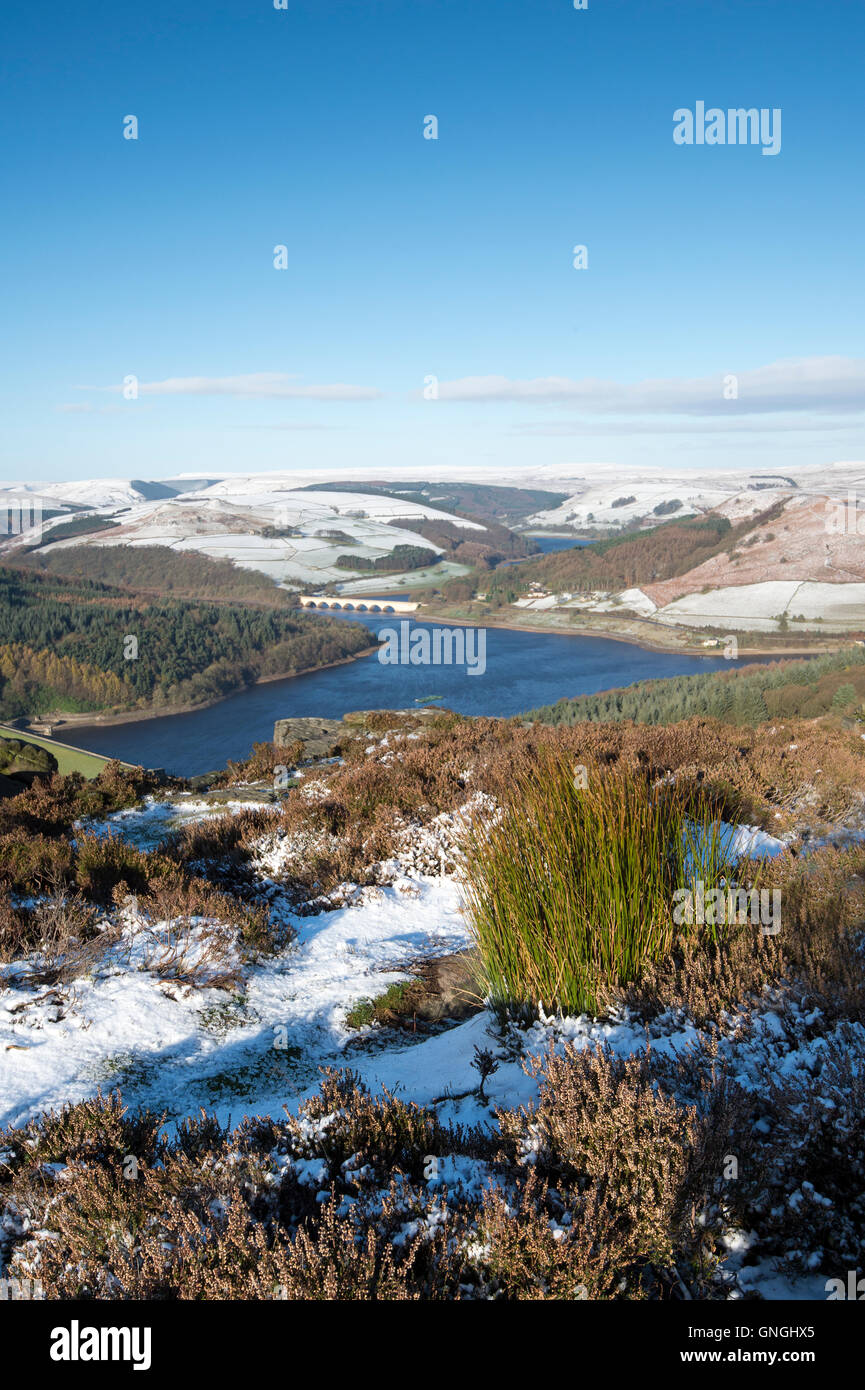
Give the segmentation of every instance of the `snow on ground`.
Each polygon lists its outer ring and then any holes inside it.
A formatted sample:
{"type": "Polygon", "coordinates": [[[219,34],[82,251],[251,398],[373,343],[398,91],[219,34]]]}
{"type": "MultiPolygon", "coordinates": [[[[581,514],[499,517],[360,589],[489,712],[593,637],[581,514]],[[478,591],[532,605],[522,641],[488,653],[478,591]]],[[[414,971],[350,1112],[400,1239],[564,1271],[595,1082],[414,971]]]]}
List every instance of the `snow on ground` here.
{"type": "MultiPolygon", "coordinates": [[[[780,474],[654,467],[635,467],[599,461],[571,464],[495,466],[442,463],[435,468],[436,479],[555,490],[569,495],[561,506],[537,513],[530,520],[542,525],[561,525],[574,511],[592,511],[591,496],[605,513],[604,520],[619,526],[633,513],[648,514],[656,504],[678,499],[684,503],[682,510],[667,515],[674,516],[720,504],[728,515],[746,515],[765,507],[779,495],[830,495],[843,497],[847,490],[861,491],[865,477],[865,461],[841,461],[813,467],[784,468],[780,474]],[[622,497],[635,495],[637,503],[613,509],[610,504],[622,497]]],[[[287,495],[302,496],[309,506],[315,498],[362,497],[360,505],[395,506],[394,499],[352,492],[352,482],[368,482],[370,469],[362,465],[346,465],[335,469],[298,468],[286,472],[181,474],[163,479],[165,487],[177,487],[185,496],[230,501],[242,506],[262,497],[270,503],[287,495]],[[299,492],[305,485],[315,482],[335,483],[327,492],[299,492]]],[[[5,485],[8,496],[27,494],[72,506],[86,504],[101,510],[136,504],[143,496],[130,478],[107,478],[71,482],[17,481],[5,485]]],[[[375,471],[378,479],[405,486],[405,466],[378,464],[375,471]]],[[[400,515],[412,504],[399,501],[400,515]]]]}
{"type": "MultiPolygon", "coordinates": [[[[396,587],[408,589],[426,586],[432,578],[438,586],[450,579],[471,573],[471,567],[454,561],[442,560],[433,567],[417,570],[408,571],[402,574],[379,574],[367,579],[357,579],[337,583],[337,589],[340,594],[348,596],[378,595],[385,591],[392,592],[396,587]]],[[[419,543],[426,548],[433,548],[428,541],[421,539],[419,543]]]]}
{"type": "Polygon", "coordinates": [[[467,946],[466,928],[453,879],[400,879],[391,887],[360,890],[355,905],[311,917],[282,916],[298,933],[291,947],[246,967],[244,987],[236,996],[215,989],[192,990],[148,968],[134,927],[128,927],[119,945],[110,946],[90,978],[80,978],[65,990],[68,1003],[49,990],[21,984],[21,965],[0,967],[9,987],[0,994],[0,1125],[19,1124],[51,1107],[119,1085],[129,1104],[168,1110],[170,1120],[196,1113],[201,1105],[224,1120],[244,1113],[279,1113],[317,1087],[319,1066],[345,1064],[344,1047],[356,1035],[344,1027],[346,1009],[407,976],[406,965],[428,956],[442,955],[467,946]]]}
{"type": "Polygon", "coordinates": [[[277,809],[246,800],[240,800],[215,803],[201,798],[194,793],[181,793],[170,799],[157,799],[148,795],[136,806],[115,812],[102,819],[80,823],[78,828],[98,836],[119,835],[137,848],[146,851],[152,850],[170,833],[191,824],[251,809],[277,809]]]}
{"type": "Polygon", "coordinates": [[[523,608],[534,610],[545,610],[553,608],[557,606],[557,600],[555,595],[542,595],[544,596],[528,597],[516,600],[513,606],[523,608]]]}
{"type": "Polygon", "coordinates": [[[624,609],[649,617],[656,612],[656,604],[641,589],[633,588],[619,592],[599,591],[578,595],[568,591],[560,591],[555,594],[531,595],[516,600],[512,606],[538,610],[557,608],[580,610],[596,613],[616,613],[624,609]]]}
{"type": "MultiPolygon", "coordinates": [[[[349,888],[347,905],[306,917],[293,913],[272,881],[273,909],[296,933],[291,945],[273,956],[241,962],[227,932],[221,957],[238,971],[242,984],[234,993],[208,987],[192,989],[176,977],[190,967],[208,968],[207,944],[214,925],[197,922],[168,939],[169,923],[149,924],[129,902],[120,918],[121,931],[89,973],[59,990],[26,980],[26,961],[0,967],[6,988],[0,991],[0,1126],[19,1125],[47,1110],[119,1087],[127,1104],[167,1113],[169,1126],[204,1109],[226,1123],[251,1113],[281,1116],[317,1091],[321,1067],[350,1065],[373,1092],[384,1088],[423,1105],[434,1105],[442,1121],[494,1124],[492,1108],[525,1106],[537,1096],[537,1083],[523,1068],[523,1059],[569,1042],[578,1049],[604,1044],[620,1057],[645,1051],[647,1024],[626,1015],[601,1021],[589,1017],[541,1018],[508,1048],[488,1010],[416,1042],[409,1033],[346,1029],[347,1009],[411,975],[412,965],[465,948],[470,942],[456,878],[409,869],[398,858],[387,866],[394,880],[383,887],[349,888]],[[475,1046],[491,1049],[500,1060],[481,1101],[473,1061],[475,1046]],[[183,953],[183,970],[160,969],[174,947],[183,953]]],[[[759,1091],[768,1076],[815,1075],[833,1029],[818,1030],[804,1013],[794,1030],[783,1024],[768,997],[764,1011],[745,1028],[737,1018],[725,1019],[719,1047],[741,1085],[759,1091]]],[[[149,848],[173,825],[240,808],[244,801],[215,809],[191,795],[141,806],[109,816],[101,827],[149,848]]],[[[694,1024],[678,1010],[651,1020],[647,1032],[656,1056],[684,1056],[700,1037],[694,1024]]],[[[768,1297],[825,1297],[821,1280],[782,1280],[772,1268],[753,1264],[742,1270],[740,1285],[768,1297]]],[[[755,827],[724,825],[726,844],[750,856],[781,853],[785,844],[755,827]]],[[[422,831],[416,851],[435,855],[461,813],[454,813],[422,831]]],[[[265,881],[281,867],[271,835],[264,834],[257,870],[265,881]]],[[[449,1179],[469,1186],[485,1180],[479,1166],[460,1159],[449,1179]]],[[[749,1237],[731,1232],[729,1270],[737,1273],[748,1252],[749,1237]]]]}
{"type": "MultiPolygon", "coordinates": [[[[531,525],[591,527],[620,531],[628,522],[640,521],[656,525],[717,509],[738,520],[751,515],[794,493],[795,484],[788,475],[759,475],[745,471],[668,470],[657,468],[626,470],[614,465],[591,465],[570,497],[557,507],[536,512],[529,520],[531,525]]],[[[555,486],[551,476],[545,485],[555,486]]],[[[806,487],[805,471],[799,470],[806,487]]],[[[567,486],[567,479],[562,479],[561,487],[567,486]]]]}
{"type": "Polygon", "coordinates": [[[719,588],[707,593],[694,593],[675,600],[662,608],[655,615],[659,621],[670,624],[730,626],[743,630],[772,631],[777,630],[777,616],[784,612],[790,622],[802,614],[810,624],[822,618],[821,630],[860,628],[865,620],[865,584],[848,583],[838,584],[776,580],[762,583],[719,588]]]}
{"type": "MultiPolygon", "coordinates": [[[[528,519],[530,526],[591,526],[620,530],[629,520],[643,520],[657,524],[717,508],[734,522],[757,513],[783,498],[831,494],[843,498],[845,490],[862,488],[863,462],[849,461],[808,468],[786,469],[777,473],[643,467],[636,469],[614,464],[594,463],[584,465],[578,472],[564,465],[539,469],[521,479],[526,486],[544,486],[571,493],[564,504],[538,512],[528,519]],[[678,500],[682,505],[674,511],[655,512],[655,508],[678,500]]],[[[515,476],[506,474],[495,481],[516,483],[515,476]]]]}
{"type": "Polygon", "coordinates": [[[787,844],[782,840],[769,834],[755,826],[736,826],[720,822],[719,847],[723,853],[735,856],[746,856],[750,858],[774,858],[787,848],[787,844]]]}
{"type": "Polygon", "coordinates": [[[315,584],[343,580],[348,572],[334,563],[343,553],[374,560],[389,554],[396,545],[410,545],[440,552],[439,548],[411,529],[411,516],[400,526],[389,525],[384,519],[359,514],[347,515],[304,504],[292,506],[271,496],[269,503],[242,511],[219,501],[196,502],[187,495],[175,502],[163,503],[123,516],[123,526],[110,533],[101,532],[86,543],[102,546],[125,545],[163,545],[179,551],[194,550],[216,558],[234,560],[240,567],[260,570],[280,582],[292,579],[315,584]],[[270,538],[257,533],[264,526],[296,528],[302,534],[270,538]],[[335,540],[325,535],[327,531],[338,531],[347,539],[335,540]]]}
{"type": "Polygon", "coordinates": [[[483,525],[451,514],[424,503],[366,492],[352,492],[350,486],[342,490],[317,489],[309,491],[297,489],[297,474],[264,473],[221,479],[198,493],[185,495],[225,500],[236,506],[251,507],[272,507],[276,501],[284,515],[286,524],[291,524],[295,513],[302,521],[314,515],[325,520],[338,515],[351,520],[347,513],[361,513],[363,517],[383,523],[394,519],[425,518],[447,519],[467,530],[484,530],[483,525]]]}
{"type": "Polygon", "coordinates": [[[593,612],[616,612],[624,608],[646,616],[654,614],[657,608],[654,603],[641,589],[633,588],[615,594],[601,591],[578,596],[566,591],[540,595],[534,594],[515,600],[513,606],[536,610],[545,610],[555,608],[565,608],[587,610],[593,612]]]}
{"type": "Polygon", "coordinates": [[[8,485],[8,492],[13,496],[29,495],[41,502],[44,509],[57,504],[95,508],[101,510],[130,506],[141,500],[141,495],[135,488],[131,480],[119,477],[73,482],[49,483],[26,483],[8,485]]]}
{"type": "MultiPolygon", "coordinates": [[[[278,954],[244,966],[244,987],[235,995],[212,989],[194,990],[160,975],[147,961],[158,961],[152,935],[127,923],[122,940],[109,948],[91,975],[69,985],[65,1004],[50,989],[24,986],[20,964],[0,968],[10,986],[0,997],[0,1124],[19,1123],[47,1108],[119,1084],[128,1102],[168,1108],[172,1119],[195,1113],[201,1104],[224,1119],[230,1114],[276,1111],[316,1089],[319,1066],[345,1062],[345,1047],[359,1035],[345,1028],[345,1014],[353,1004],[406,977],[409,965],[465,948],[470,940],[455,877],[404,868],[407,862],[440,863],[461,813],[439,817],[387,868],[394,881],[384,887],[346,888],[346,907],[300,917],[288,907],[270,876],[280,871],[285,843],[263,834],[256,869],[274,893],[270,909],[296,933],[291,945],[278,954]],[[285,1049],[274,1048],[275,1029],[284,1029],[285,1049]],[[151,955],[142,954],[141,935],[151,940],[151,955]]],[[[372,1086],[386,1084],[421,1102],[474,1089],[478,1081],[470,1066],[475,1042],[483,1042],[493,1021],[483,1012],[465,1024],[416,1044],[384,1038],[382,1051],[351,1059],[372,1086]]],[[[215,807],[192,795],[158,802],[149,797],[137,807],[114,813],[93,828],[99,833],[118,833],[142,848],[152,848],[170,829],[249,806],[243,800],[215,807]]],[[[556,1026],[560,1033],[587,1043],[604,1039],[628,1050],[642,1046],[643,1030],[568,1019],[556,1026]]],[[[754,856],[781,853],[785,844],[755,827],[723,826],[722,839],[734,852],[754,856]]],[[[533,1091],[516,1062],[501,1067],[490,1090],[498,1104],[521,1104],[533,1091]]],[[[453,1103],[462,1119],[477,1118],[484,1109],[472,1099],[453,1103]]],[[[476,797],[463,811],[470,816],[482,805],[476,797]]]]}
{"type": "Polygon", "coordinates": [[[390,553],[396,545],[412,545],[440,552],[438,547],[412,529],[412,523],[432,519],[449,522],[468,532],[486,532],[484,525],[424,503],[350,490],[302,491],[294,474],[265,474],[202,481],[200,490],[184,490],[178,497],[153,497],[150,485],[142,482],[140,492],[130,480],[47,485],[37,492],[34,485],[18,489],[17,495],[28,495],[45,508],[59,503],[89,505],[120,523],[111,531],[54,542],[59,548],[68,545],[161,545],[180,550],[195,550],[217,558],[229,558],[244,567],[262,571],[280,583],[291,579],[308,585],[343,580],[351,573],[333,563],[340,554],[347,553],[373,560],[390,553]],[[264,527],[295,531],[296,535],[265,537],[260,534],[264,527]],[[328,538],[327,531],[340,532],[347,540],[328,538]]]}
{"type": "Polygon", "coordinates": [[[669,625],[728,627],[743,631],[774,632],[778,630],[778,618],[783,613],[791,626],[841,632],[860,629],[865,623],[865,584],[773,580],[759,583],[720,587],[707,592],[690,593],[660,607],[638,587],[615,593],[600,592],[576,596],[565,594],[540,598],[528,597],[516,601],[516,607],[538,608],[562,607],[599,613],[614,613],[624,608],[669,625]]]}
{"type": "Polygon", "coordinates": [[[621,592],[619,598],[624,606],[644,616],[651,616],[656,610],[656,605],[652,599],[639,588],[630,588],[621,592]]]}
{"type": "Polygon", "coordinates": [[[576,528],[593,527],[620,529],[629,521],[640,520],[652,513],[654,508],[678,501],[681,505],[670,513],[656,518],[662,521],[693,515],[719,505],[730,496],[728,489],[721,487],[710,488],[683,480],[660,477],[633,481],[620,477],[586,488],[555,508],[540,511],[529,518],[530,524],[553,527],[565,524],[576,528]]]}

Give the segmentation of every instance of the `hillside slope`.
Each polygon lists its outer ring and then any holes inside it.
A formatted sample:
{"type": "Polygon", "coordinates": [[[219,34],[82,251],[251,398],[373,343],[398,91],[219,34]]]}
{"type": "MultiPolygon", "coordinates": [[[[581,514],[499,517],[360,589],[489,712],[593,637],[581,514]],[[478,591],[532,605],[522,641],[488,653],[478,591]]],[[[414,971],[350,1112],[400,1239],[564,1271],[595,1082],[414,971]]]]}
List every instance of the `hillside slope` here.
{"type": "Polygon", "coordinates": [[[803,498],[788,501],[769,515],[755,518],[753,525],[744,531],[730,532],[734,543],[679,575],[640,585],[659,608],[687,594],[701,591],[707,585],[714,589],[732,586],[759,584],[774,580],[843,584],[865,582],[865,538],[855,534],[833,531],[827,524],[830,518],[828,498],[803,498]]]}

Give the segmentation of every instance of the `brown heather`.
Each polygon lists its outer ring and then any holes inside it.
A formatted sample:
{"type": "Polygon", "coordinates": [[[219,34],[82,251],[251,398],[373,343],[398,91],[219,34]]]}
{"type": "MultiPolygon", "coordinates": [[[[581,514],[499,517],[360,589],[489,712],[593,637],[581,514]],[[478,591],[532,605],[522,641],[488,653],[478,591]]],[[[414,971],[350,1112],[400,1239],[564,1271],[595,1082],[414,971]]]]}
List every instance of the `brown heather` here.
{"type": "Polygon", "coordinates": [[[826,1021],[847,1019],[865,1023],[865,981],[859,944],[865,917],[865,847],[842,851],[826,848],[803,860],[785,856],[764,863],[762,886],[782,890],[781,932],[776,936],[763,936],[758,927],[746,926],[716,941],[682,942],[663,961],[645,964],[640,980],[624,990],[609,989],[606,998],[607,1008],[626,1005],[637,1017],[647,1019],[672,1008],[682,1010],[700,1026],[709,1026],[722,1012],[758,1004],[769,986],[783,984],[785,999],[819,1010],[826,1021]]]}
{"type": "Polygon", "coordinates": [[[444,1127],[434,1116],[387,1096],[372,1098],[349,1076],[329,1075],[307,1115],[331,1114],[318,1150],[293,1121],[248,1121],[232,1132],[203,1117],[166,1142],[154,1116],[127,1117],[116,1096],[84,1103],[1,1137],[7,1156],[0,1168],[0,1201],[20,1219],[8,1266],[14,1277],[39,1277],[49,1298],[496,1298],[589,1297],[667,1297],[684,1279],[695,1292],[707,1283],[714,1261],[712,1225],[695,1219],[712,1204],[715,1149],[704,1133],[705,1121],[650,1086],[645,1062],[618,1064],[599,1054],[580,1059],[569,1053],[547,1074],[537,1114],[502,1114],[504,1148],[497,1161],[482,1133],[444,1127]],[[422,1175],[430,1153],[486,1157],[493,1185],[484,1198],[455,1200],[427,1188],[422,1175]],[[274,1182],[273,1151],[298,1157],[321,1153],[326,1173],[317,1187],[332,1191],[324,1204],[288,1170],[274,1182]],[[544,1137],[539,1169],[522,1162],[520,1140],[536,1122],[544,1137]],[[552,1236],[551,1220],[565,1229],[561,1240],[552,1236]],[[46,1164],[66,1164],[60,1177],[46,1164]]]}
{"type": "Polygon", "coordinates": [[[250,757],[240,762],[229,761],[225,770],[212,784],[215,788],[225,788],[244,783],[272,779],[277,769],[286,768],[290,769],[303,758],[304,745],[300,739],[289,745],[277,745],[265,742],[254,742],[250,757]]]}
{"type": "MultiPolygon", "coordinates": [[[[443,1124],[435,1112],[388,1095],[370,1096],[351,1073],[328,1073],[300,1122],[252,1118],[229,1130],[204,1114],[167,1140],[159,1116],[126,1114],[118,1096],[100,1097],[0,1135],[0,1274],[41,1279],[48,1298],[668,1299],[726,1297],[715,1275],[724,1229],[760,1232],[760,1256],[794,1268],[812,1254],[829,1275],[861,1263],[865,1183],[863,997],[861,941],[865,849],[782,858],[766,865],[767,884],[783,889],[782,932],[770,939],[751,927],[710,940],[677,942],[628,986],[609,987],[607,1006],[626,1004],[643,1018],[682,1009],[707,1031],[686,1058],[651,1053],[621,1061],[601,1050],[546,1057],[533,1064],[540,1086],[537,1102],[523,1110],[498,1112],[499,1136],[443,1124]],[[768,1003],[792,1042],[833,1023],[840,1032],[821,1054],[821,1075],[766,1075],[759,1090],[743,1090],[724,1067],[717,1025],[723,1011],[740,1014],[743,1033],[758,1026],[748,1010],[768,1003]],[[424,1176],[429,1155],[485,1164],[486,1195],[467,1197],[432,1189],[424,1176]],[[324,1165],[315,1186],[303,1185],[287,1160],[313,1158],[324,1165]],[[739,1181],[722,1179],[728,1155],[740,1159],[739,1181]]],[[[70,832],[73,820],[135,800],[133,782],[115,773],[96,789],[57,778],[0,806],[3,882],[14,892],[48,895],[38,914],[6,901],[0,908],[2,957],[42,948],[44,971],[75,969],[75,949],[94,940],[95,918],[133,895],[151,922],[201,916],[235,925],[248,950],[279,943],[246,866],[261,829],[280,829],[302,845],[286,873],[287,886],[306,902],[346,881],[369,882],[371,861],[391,854],[403,829],[460,806],[482,789],[507,806],[521,777],[546,757],[654,780],[672,772],[726,815],[778,828],[851,818],[861,810],[865,748],[856,734],[799,721],[775,730],[737,730],[699,719],[669,728],[589,725],[555,729],[442,715],[414,739],[365,755],[363,741],[346,746],[346,765],[312,771],[324,794],[316,801],[294,789],[275,814],[220,818],[147,855],[119,842],[70,832]]],[[[381,714],[376,732],[413,731],[413,722],[381,714]]],[[[165,965],[182,979],[182,958],[165,965]]]]}
{"type": "MultiPolygon", "coordinates": [[[[865,746],[856,733],[801,721],[760,729],[733,729],[716,721],[695,719],[672,727],[584,724],[565,728],[525,727],[519,720],[465,719],[444,711],[429,721],[383,711],[368,715],[363,737],[345,742],[345,764],[317,768],[272,811],[252,809],[185,828],[149,855],[114,839],[78,833],[72,846],[72,823],[129,805],[158,784],[151,774],[110,764],[96,781],[55,776],[0,804],[0,883],[17,894],[53,894],[60,886],[106,908],[116,893],[167,894],[166,916],[184,912],[193,881],[201,915],[223,915],[255,950],[279,944],[282,936],[269,925],[267,894],[251,872],[249,859],[261,834],[278,831],[292,847],[280,877],[299,910],[315,911],[339,901],[334,892],[345,883],[367,884],[380,881],[376,864],[393,856],[405,831],[461,806],[481,789],[506,805],[523,778],[548,758],[654,779],[673,773],[708,798],[718,814],[778,829],[805,822],[812,826],[856,816],[862,807],[865,746]],[[366,755],[368,736],[389,734],[388,748],[366,755]],[[320,800],[305,796],[310,780],[322,785],[320,800]]],[[[659,988],[695,1002],[707,970],[710,1000],[718,980],[734,995],[760,964],[744,966],[750,950],[744,942],[722,955],[684,953],[658,968],[659,988]]],[[[7,900],[0,909],[0,957],[11,960],[19,942],[33,943],[33,921],[7,900]]],[[[251,759],[236,770],[243,780],[291,761],[298,750],[257,744],[251,759]]],[[[826,973],[828,994],[845,966],[829,932],[829,945],[813,944],[813,969],[826,973]]]]}
{"type": "MultiPolygon", "coordinates": [[[[812,826],[851,818],[862,810],[865,781],[865,746],[855,733],[800,721],[771,729],[734,729],[711,720],[693,720],[671,727],[584,724],[566,728],[524,727],[517,720],[465,719],[444,713],[425,725],[409,716],[378,712],[367,718],[366,732],[391,735],[388,747],[368,756],[364,737],[344,745],[345,764],[315,769],[312,775],[325,791],[319,800],[306,799],[303,786],[291,792],[267,826],[297,840],[297,854],[288,861],[282,880],[300,900],[314,899],[318,911],[322,898],[346,881],[362,884],[378,881],[373,864],[392,855],[406,826],[425,824],[441,812],[459,809],[474,792],[484,790],[506,804],[519,782],[547,759],[612,769],[653,779],[676,773],[726,818],[758,824],[775,832],[805,821],[812,826]],[[415,731],[421,734],[417,741],[397,737],[415,731]]],[[[189,831],[190,839],[206,855],[208,844],[241,860],[258,830],[257,822],[250,816],[247,834],[216,821],[189,831]]],[[[196,854],[190,847],[170,850],[186,860],[196,854]]]]}
{"type": "Polygon", "coordinates": [[[101,816],[134,804],[140,797],[166,786],[178,788],[184,784],[176,778],[165,779],[142,768],[128,769],[115,762],[109,762],[97,778],[86,780],[80,773],[58,774],[34,782],[32,787],[18,795],[0,802],[0,837],[4,839],[21,834],[51,836],[67,834],[75,821],[101,816]]]}
{"type": "Polygon", "coordinates": [[[157,852],[190,871],[198,872],[212,881],[229,883],[235,892],[250,888],[251,882],[248,866],[252,844],[272,826],[274,818],[271,811],[261,808],[248,808],[238,812],[226,814],[190,824],[171,834],[160,845],[157,852]]]}
{"type": "Polygon", "coordinates": [[[739,1090],[708,1050],[675,1063],[646,1055],[618,1061],[601,1049],[538,1060],[539,1098],[523,1111],[499,1111],[498,1153],[488,1135],[443,1125],[434,1115],[389,1096],[370,1097],[351,1075],[329,1074],[306,1112],[307,1124],[248,1119],[232,1131],[203,1115],[166,1140],[154,1115],[128,1116],[116,1096],[88,1101],[1,1136],[0,1203],[7,1211],[7,1273],[16,1278],[40,1278],[49,1299],[615,1299],[724,1298],[727,1290],[717,1277],[722,1231],[732,1224],[761,1231],[763,1254],[796,1262],[789,1243],[817,1235],[828,1261],[854,1257],[862,1222],[861,1070],[864,1050],[860,1039],[849,1056],[839,1048],[822,1104],[809,1091],[809,1078],[773,1083],[759,1096],[739,1090]],[[430,1189],[423,1176],[431,1154],[459,1155],[487,1163],[487,1189],[473,1198],[430,1189]],[[832,1205],[809,1200],[790,1226],[786,1201],[810,1179],[832,1205]],[[300,1184],[287,1159],[320,1158],[323,1173],[314,1187],[300,1184]],[[730,1153],[743,1156],[739,1182],[724,1182],[724,1164],[730,1153]],[[674,1099],[671,1085],[688,1082],[694,1094],[691,1104],[674,1099]],[[326,1117],[319,1139],[309,1137],[315,1120],[326,1117]]]}
{"type": "Polygon", "coordinates": [[[720,1080],[694,1106],[684,1107],[655,1087],[649,1055],[617,1060],[601,1049],[577,1052],[567,1043],[561,1056],[553,1054],[531,1068],[540,1078],[539,1101],[521,1112],[498,1112],[505,1147],[503,1156],[513,1165],[532,1163],[527,1191],[546,1215],[565,1228],[565,1239],[593,1256],[586,1264],[584,1283],[589,1297],[611,1297],[625,1276],[631,1296],[642,1297],[646,1269],[663,1270],[665,1279],[679,1282],[678,1265],[689,1271],[689,1280],[707,1284],[714,1267],[721,1209],[717,1198],[724,1156],[734,1131],[748,1120],[744,1099],[720,1080]]]}
{"type": "Polygon", "coordinates": [[[764,939],[745,928],[713,953],[686,955],[649,971],[628,999],[646,1011],[686,1006],[716,1024],[722,1009],[736,1005],[748,1030],[748,996],[764,1005],[768,988],[776,1016],[793,1041],[802,1037],[801,1007],[828,1010],[843,1032],[824,1052],[820,1077],[767,1075],[759,1091],[743,1091],[722,1064],[712,1029],[681,1058],[650,1052],[621,1061],[602,1049],[545,1056],[528,1065],[540,1082],[537,1102],[520,1111],[498,1111],[499,1137],[442,1123],[434,1112],[387,1094],[371,1096],[352,1073],[326,1072],[318,1094],[304,1106],[304,1121],[247,1120],[231,1132],[203,1114],[168,1142],[152,1114],[126,1115],[117,1096],[86,1102],[0,1136],[0,1208],[7,1212],[9,1274],[42,1279],[48,1297],[368,1299],[709,1298],[726,1296],[715,1275],[724,1228],[760,1230],[761,1254],[796,1269],[813,1249],[830,1274],[840,1260],[855,1269],[865,1214],[865,1148],[862,1129],[865,1042],[849,1025],[861,1017],[860,880],[851,875],[865,860],[863,851],[825,854],[779,866],[788,917],[780,938],[764,939]],[[432,1191],[425,1181],[429,1156],[455,1155],[488,1165],[485,1196],[466,1199],[432,1191]],[[286,1158],[321,1160],[323,1172],[313,1188],[299,1183],[286,1158]],[[729,1154],[742,1164],[738,1182],[722,1180],[729,1154]],[[137,1179],[128,1177],[129,1155],[139,1163],[137,1179]],[[59,1178],[49,1164],[67,1164],[59,1178]]]}
{"type": "MultiPolygon", "coordinates": [[[[420,740],[396,742],[375,755],[365,755],[363,739],[345,746],[346,766],[320,771],[331,789],[331,814],[335,825],[359,816],[368,820],[379,806],[403,816],[430,815],[457,807],[476,787],[504,797],[518,770],[534,767],[545,749],[563,760],[635,770],[658,777],[673,772],[697,780],[708,779],[719,793],[727,791],[729,813],[766,822],[780,810],[782,821],[771,820],[773,826],[789,825],[806,812],[810,824],[849,816],[862,807],[865,778],[865,745],[856,733],[801,721],[760,729],[734,729],[717,721],[693,719],[671,727],[584,724],[566,728],[524,727],[520,722],[486,719],[466,720],[444,715],[422,730],[420,740]]],[[[395,716],[378,716],[381,734],[396,727],[395,716]]]]}

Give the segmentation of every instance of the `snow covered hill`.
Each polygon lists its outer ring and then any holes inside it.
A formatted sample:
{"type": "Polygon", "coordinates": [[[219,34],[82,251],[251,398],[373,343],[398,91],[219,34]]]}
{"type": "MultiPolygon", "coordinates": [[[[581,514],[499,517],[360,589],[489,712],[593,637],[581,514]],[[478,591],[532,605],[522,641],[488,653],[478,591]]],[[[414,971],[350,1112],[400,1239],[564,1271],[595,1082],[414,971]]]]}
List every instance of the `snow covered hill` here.
{"type": "MultiPolygon", "coordinates": [[[[45,550],[51,550],[51,529],[84,508],[118,523],[110,530],[56,541],[55,545],[163,545],[180,550],[193,549],[265,572],[279,582],[319,585],[348,579],[352,572],[334,564],[338,555],[351,554],[371,561],[388,554],[398,545],[411,545],[440,553],[440,548],[411,528],[413,522],[437,518],[483,537],[485,526],[423,503],[364,492],[303,490],[294,474],[267,474],[203,480],[199,489],[186,483],[176,496],[146,497],[153,485],[118,479],[65,484],[27,484],[6,489],[9,505],[26,497],[46,510],[66,507],[65,515],[45,522],[45,550]]],[[[172,488],[172,480],[165,480],[164,490],[172,488]]]]}

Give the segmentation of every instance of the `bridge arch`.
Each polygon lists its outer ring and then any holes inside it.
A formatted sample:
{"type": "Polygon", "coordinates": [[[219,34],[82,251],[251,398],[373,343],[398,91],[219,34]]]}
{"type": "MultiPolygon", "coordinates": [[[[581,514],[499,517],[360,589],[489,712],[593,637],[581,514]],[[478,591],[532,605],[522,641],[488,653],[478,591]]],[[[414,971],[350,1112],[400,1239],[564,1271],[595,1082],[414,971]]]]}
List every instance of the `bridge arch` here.
{"type": "Polygon", "coordinates": [[[362,596],[346,596],[342,599],[336,598],[332,595],[326,596],[302,593],[298,597],[298,601],[302,608],[311,609],[345,609],[363,612],[386,613],[391,614],[415,612],[420,606],[419,602],[394,598],[390,600],[384,599],[375,603],[355,601],[362,596]]]}

